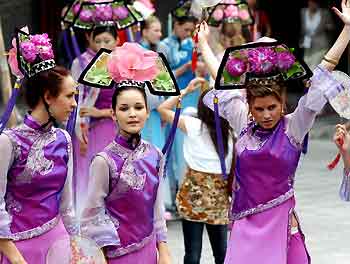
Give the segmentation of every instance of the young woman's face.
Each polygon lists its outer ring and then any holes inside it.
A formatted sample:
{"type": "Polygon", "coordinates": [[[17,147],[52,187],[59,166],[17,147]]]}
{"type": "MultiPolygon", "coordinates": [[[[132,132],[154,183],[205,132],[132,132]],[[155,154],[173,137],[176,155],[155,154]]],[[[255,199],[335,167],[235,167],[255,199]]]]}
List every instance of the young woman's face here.
{"type": "Polygon", "coordinates": [[[183,40],[191,36],[195,29],[195,24],[191,22],[187,22],[183,24],[179,24],[178,22],[175,22],[174,27],[174,32],[177,37],[181,40],[183,40]]]}
{"type": "Polygon", "coordinates": [[[143,30],[145,40],[152,44],[157,44],[160,40],[162,35],[161,28],[161,24],[157,21],[150,24],[149,28],[143,30]]]}
{"type": "Polygon", "coordinates": [[[256,97],[250,104],[250,111],[254,119],[257,123],[260,126],[265,129],[270,129],[274,128],[281,118],[282,116],[283,103],[280,102],[275,96],[271,95],[263,97],[256,97]]]}
{"type": "Polygon", "coordinates": [[[65,77],[61,85],[59,96],[55,97],[47,95],[45,99],[49,106],[50,111],[54,118],[59,122],[64,122],[68,120],[70,115],[73,111],[77,104],[75,100],[75,95],[77,91],[77,85],[73,78],[69,75],[69,76],[65,77]]]}
{"type": "Polygon", "coordinates": [[[115,112],[115,117],[122,135],[127,136],[140,133],[143,128],[146,121],[149,115],[144,98],[141,92],[136,90],[127,90],[120,93],[117,98],[115,112]]]}
{"type": "Polygon", "coordinates": [[[112,50],[117,46],[118,42],[118,41],[112,34],[107,32],[102,32],[104,33],[99,34],[94,37],[93,38],[93,34],[90,35],[89,40],[89,47],[96,52],[100,50],[101,48],[105,48],[111,50],[112,50]]]}

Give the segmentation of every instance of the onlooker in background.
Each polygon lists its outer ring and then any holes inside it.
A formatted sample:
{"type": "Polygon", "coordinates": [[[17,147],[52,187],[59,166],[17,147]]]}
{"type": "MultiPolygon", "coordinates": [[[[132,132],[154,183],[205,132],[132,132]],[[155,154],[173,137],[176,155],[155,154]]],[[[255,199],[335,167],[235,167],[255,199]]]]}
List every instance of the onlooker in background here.
{"type": "Polygon", "coordinates": [[[335,26],[330,13],[327,9],[320,7],[320,2],[317,0],[308,0],[308,7],[301,10],[301,32],[300,47],[304,49],[304,59],[305,61],[311,69],[314,69],[325,54],[331,45],[332,39],[332,31],[334,30],[335,26]]]}
{"type": "Polygon", "coordinates": [[[272,33],[272,31],[271,26],[269,18],[267,14],[264,10],[259,10],[257,7],[257,0],[247,0],[247,2],[251,10],[252,14],[254,18],[254,23],[251,27],[250,25],[251,37],[251,41],[255,41],[261,37],[266,36],[270,37],[272,33]]]}
{"type": "MultiPolygon", "coordinates": [[[[158,51],[162,52],[166,57],[177,79],[180,89],[184,89],[195,76],[191,69],[192,61],[192,54],[194,46],[191,36],[195,28],[197,19],[188,13],[187,13],[180,17],[174,17],[173,33],[169,36],[160,42],[158,51]]],[[[166,183],[168,180],[170,187],[170,191],[171,197],[165,197],[166,208],[170,211],[176,211],[175,199],[178,186],[178,182],[185,170],[183,152],[183,133],[179,130],[176,134],[171,153],[169,153],[169,160],[167,168],[167,178],[166,183]]],[[[191,106],[196,107],[198,102],[199,92],[194,92],[182,101],[182,106],[184,107],[191,106]]],[[[170,129],[170,128],[169,125],[166,129],[166,135],[170,129]]]]}
{"type": "Polygon", "coordinates": [[[145,48],[149,49],[153,51],[157,51],[160,40],[162,36],[162,28],[161,23],[158,17],[154,16],[151,16],[141,23],[141,31],[142,37],[141,42],[140,44],[145,48]]]}
{"type": "MultiPolygon", "coordinates": [[[[228,214],[230,201],[229,196],[228,181],[223,178],[221,171],[218,146],[215,123],[214,112],[203,103],[202,99],[208,90],[203,92],[199,99],[197,117],[184,115],[180,116],[178,127],[185,133],[184,148],[184,153],[187,169],[176,199],[177,206],[180,216],[183,217],[182,224],[185,248],[184,264],[196,264],[200,263],[204,225],[207,230],[216,264],[223,264],[226,252],[227,242],[227,225],[229,221],[228,214]]],[[[221,119],[226,165],[228,169],[231,167],[233,151],[233,138],[231,129],[227,121],[222,118],[221,119]]],[[[160,105],[158,108],[163,120],[169,123],[173,123],[175,114],[173,110],[179,99],[176,97],[169,99],[160,105]]],[[[182,93],[183,96],[187,95],[194,91],[200,87],[199,83],[205,84],[205,79],[199,78],[195,78],[182,93]]]]}

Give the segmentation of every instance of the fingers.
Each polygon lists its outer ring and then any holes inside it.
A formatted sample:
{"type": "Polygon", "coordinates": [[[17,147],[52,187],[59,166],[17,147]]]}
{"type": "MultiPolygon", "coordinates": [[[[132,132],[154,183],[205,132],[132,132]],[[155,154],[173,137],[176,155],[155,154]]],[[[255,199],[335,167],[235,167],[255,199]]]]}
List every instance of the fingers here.
{"type": "Polygon", "coordinates": [[[342,19],[343,15],[339,10],[340,9],[335,8],[337,7],[332,7],[332,9],[338,17],[342,19]]]}

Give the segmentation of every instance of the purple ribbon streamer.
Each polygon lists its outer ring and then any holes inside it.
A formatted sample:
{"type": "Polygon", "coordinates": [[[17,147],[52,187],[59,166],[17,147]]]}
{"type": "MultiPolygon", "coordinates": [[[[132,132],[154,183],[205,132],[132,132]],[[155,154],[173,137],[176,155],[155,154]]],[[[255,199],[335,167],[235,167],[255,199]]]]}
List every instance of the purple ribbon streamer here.
{"type": "Polygon", "coordinates": [[[171,153],[170,152],[172,148],[175,137],[176,131],[178,124],[180,116],[181,111],[181,107],[182,106],[178,105],[175,112],[175,115],[174,119],[169,135],[165,144],[162,150],[163,155],[167,155],[163,170],[164,172],[163,178],[165,178],[167,173],[167,169],[170,158],[171,153]]]}
{"type": "Polygon", "coordinates": [[[63,42],[64,47],[67,55],[67,57],[69,61],[69,65],[71,65],[73,60],[73,56],[70,49],[70,46],[68,42],[68,34],[67,30],[63,30],[61,34],[62,34],[63,42]]]}
{"type": "Polygon", "coordinates": [[[79,47],[78,42],[76,38],[75,33],[73,29],[74,28],[70,28],[71,32],[71,36],[72,40],[73,50],[75,54],[74,54],[77,59],[78,57],[80,67],[82,68],[80,69],[85,69],[85,66],[83,61],[81,57],[81,52],[79,47]]]}
{"type": "Polygon", "coordinates": [[[223,140],[222,135],[220,119],[218,105],[218,99],[215,95],[214,100],[214,110],[215,122],[216,130],[217,142],[219,149],[219,156],[223,179],[226,180],[228,179],[228,176],[226,172],[225,156],[223,140]]]}
{"type": "MultiPolygon", "coordinates": [[[[302,146],[302,152],[303,154],[307,154],[308,150],[309,137],[309,133],[307,133],[304,138],[302,146]]],[[[307,94],[308,93],[308,89],[306,87],[304,90],[304,94],[307,94]]]]}
{"type": "Polygon", "coordinates": [[[173,144],[179,120],[181,111],[181,107],[179,106],[176,107],[176,108],[174,120],[168,137],[166,142],[162,150],[162,152],[164,155],[168,152],[170,152],[172,145],[173,144]]]}
{"type": "Polygon", "coordinates": [[[17,79],[16,82],[15,87],[12,91],[12,93],[7,105],[6,109],[1,119],[0,126],[0,134],[2,134],[2,133],[5,128],[13,110],[16,103],[17,98],[20,93],[20,88],[22,81],[21,79],[17,79]]]}
{"type": "MultiPolygon", "coordinates": [[[[67,123],[66,128],[67,132],[73,137],[73,136],[75,129],[76,124],[77,110],[78,107],[76,107],[71,114],[67,123]]],[[[79,104],[79,94],[75,95],[75,99],[77,103],[78,106],[79,104]]]]}

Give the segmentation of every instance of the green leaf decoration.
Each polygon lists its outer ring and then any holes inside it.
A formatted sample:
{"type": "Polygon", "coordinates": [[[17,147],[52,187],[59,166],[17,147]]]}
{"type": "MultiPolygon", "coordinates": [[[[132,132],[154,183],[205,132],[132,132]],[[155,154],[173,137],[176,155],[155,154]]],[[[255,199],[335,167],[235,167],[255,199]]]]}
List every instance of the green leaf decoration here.
{"type": "Polygon", "coordinates": [[[153,82],[154,88],[159,91],[165,91],[169,92],[173,91],[173,82],[169,73],[165,71],[161,72],[160,72],[153,82]]]}
{"type": "Polygon", "coordinates": [[[299,62],[294,63],[293,65],[285,74],[286,79],[288,79],[292,77],[298,73],[300,73],[304,72],[303,68],[299,62]]]}
{"type": "Polygon", "coordinates": [[[86,77],[87,81],[91,82],[92,83],[104,85],[109,85],[111,81],[111,79],[108,73],[105,68],[97,68],[95,65],[87,75],[86,77]]]}
{"type": "Polygon", "coordinates": [[[235,77],[231,75],[225,70],[223,71],[224,83],[225,84],[229,84],[234,83],[232,84],[239,83],[241,78],[239,77],[235,77]]]}

